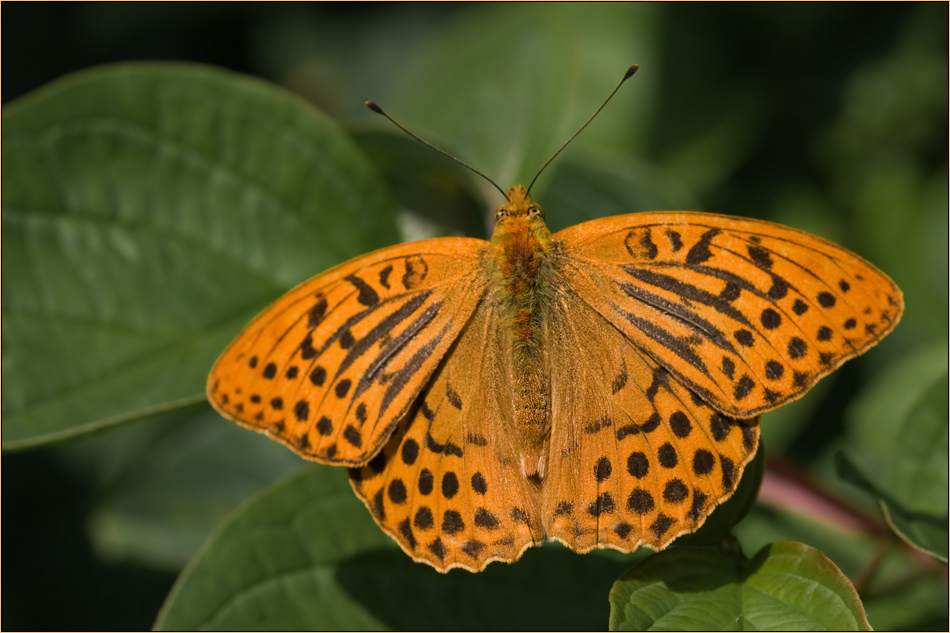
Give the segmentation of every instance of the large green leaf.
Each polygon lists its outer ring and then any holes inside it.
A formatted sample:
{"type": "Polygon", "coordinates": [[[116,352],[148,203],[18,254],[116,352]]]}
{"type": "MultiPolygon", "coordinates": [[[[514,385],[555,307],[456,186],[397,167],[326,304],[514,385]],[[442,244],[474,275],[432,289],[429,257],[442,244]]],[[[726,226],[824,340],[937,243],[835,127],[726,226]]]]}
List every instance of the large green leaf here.
{"type": "Polygon", "coordinates": [[[555,171],[549,186],[537,199],[545,210],[547,223],[552,232],[589,220],[609,216],[648,211],[679,210],[701,210],[698,202],[688,191],[669,176],[641,161],[629,157],[602,152],[584,151],[574,151],[559,159],[559,164],[550,168],[555,171]]]}
{"type": "Polygon", "coordinates": [[[204,379],[217,354],[257,311],[291,286],[340,261],[397,240],[391,204],[379,176],[336,125],[292,95],[261,82],[205,67],[161,64],[131,64],[77,73],[14,103],[3,111],[2,162],[3,448],[21,448],[63,438],[203,398],[204,379]]]}
{"type": "Polygon", "coordinates": [[[156,622],[157,629],[405,629],[442,630],[463,627],[477,629],[601,629],[609,616],[604,599],[614,578],[642,555],[625,556],[609,551],[578,556],[557,545],[530,550],[515,565],[494,564],[476,575],[460,569],[441,574],[425,564],[412,562],[377,525],[349,487],[344,469],[316,466],[272,488],[241,507],[209,541],[180,578],[156,622]]]}
{"type": "Polygon", "coordinates": [[[837,456],[838,472],[842,477],[868,491],[877,498],[891,527],[911,544],[943,561],[947,561],[948,473],[948,394],[947,343],[943,341],[910,354],[877,377],[856,399],[849,412],[850,433],[855,439],[855,449],[837,456]]]}
{"type": "Polygon", "coordinates": [[[152,568],[180,571],[222,520],[243,501],[261,489],[304,467],[309,463],[285,447],[223,419],[206,402],[157,416],[57,448],[57,454],[74,476],[92,482],[87,496],[89,538],[98,555],[104,560],[145,565],[152,568]]]}
{"type": "Polygon", "coordinates": [[[616,99],[578,139],[578,143],[624,148],[642,127],[642,114],[647,108],[651,87],[660,75],[652,53],[655,10],[648,5],[560,3],[541,7],[529,4],[468,8],[458,12],[404,59],[393,81],[373,98],[397,118],[432,141],[448,143],[462,159],[484,172],[503,188],[520,182],[526,186],[545,161],[593,113],[632,62],[644,67],[616,99]]]}
{"type": "MultiPolygon", "coordinates": [[[[403,208],[410,211],[429,227],[429,233],[424,235],[406,235],[408,240],[457,234],[479,238],[487,238],[490,228],[487,221],[490,217],[479,193],[472,185],[471,175],[460,165],[397,130],[393,133],[363,126],[355,126],[348,129],[354,141],[361,146],[367,156],[382,173],[392,193],[403,208]]],[[[407,228],[404,221],[400,228],[407,228]]],[[[503,199],[498,193],[498,201],[503,199]]]]}
{"type": "Polygon", "coordinates": [[[610,593],[611,611],[610,630],[870,630],[861,602],[852,585],[836,566],[819,551],[804,544],[790,541],[778,541],[766,546],[749,561],[737,550],[721,550],[715,547],[675,548],[651,556],[633,568],[617,581],[610,593]]]}
{"type": "MultiPolygon", "coordinates": [[[[836,465],[839,477],[865,490],[876,498],[888,524],[898,536],[914,547],[945,563],[948,559],[948,515],[941,516],[933,513],[909,510],[906,505],[875,483],[855,462],[846,452],[841,452],[836,455],[836,465]]],[[[945,385],[941,386],[942,393],[946,393],[945,385]]]]}
{"type": "MultiPolygon", "coordinates": [[[[890,547],[876,564],[875,571],[860,590],[868,620],[876,630],[932,630],[930,622],[943,620],[944,624],[936,630],[946,629],[947,613],[946,589],[936,564],[928,570],[922,568],[919,558],[903,547],[890,547]],[[897,595],[905,596],[904,602],[893,598],[897,595]],[[934,583],[942,588],[934,592],[934,583]]],[[[741,523],[733,530],[744,551],[755,552],[777,540],[795,540],[821,551],[849,578],[855,578],[867,572],[869,563],[881,554],[881,539],[879,535],[857,530],[852,526],[833,523],[798,511],[759,503],[741,523]]]]}

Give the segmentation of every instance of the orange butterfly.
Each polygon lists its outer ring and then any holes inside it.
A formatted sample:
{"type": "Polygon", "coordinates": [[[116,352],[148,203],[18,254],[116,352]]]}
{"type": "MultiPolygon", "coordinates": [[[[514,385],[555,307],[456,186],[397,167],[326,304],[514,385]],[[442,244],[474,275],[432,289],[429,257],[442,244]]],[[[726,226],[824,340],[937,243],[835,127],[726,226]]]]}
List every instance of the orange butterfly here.
{"type": "Polygon", "coordinates": [[[554,538],[580,554],[601,546],[629,552],[643,545],[659,551],[680,535],[696,530],[717,505],[730,496],[758,445],[758,415],[804,395],[816,381],[877,342],[897,324],[903,308],[901,291],[882,273],[855,254],[822,239],[770,222],[691,212],[640,213],[589,221],[551,235],[542,210],[519,184],[506,190],[490,242],[468,238],[440,238],[392,246],[351,260],[297,286],[260,314],[219,358],[208,379],[208,398],[223,416],[275,438],[309,460],[349,466],[352,486],[382,528],[412,557],[444,572],[456,566],[476,572],[492,561],[514,562],[529,547],[554,538]]]}

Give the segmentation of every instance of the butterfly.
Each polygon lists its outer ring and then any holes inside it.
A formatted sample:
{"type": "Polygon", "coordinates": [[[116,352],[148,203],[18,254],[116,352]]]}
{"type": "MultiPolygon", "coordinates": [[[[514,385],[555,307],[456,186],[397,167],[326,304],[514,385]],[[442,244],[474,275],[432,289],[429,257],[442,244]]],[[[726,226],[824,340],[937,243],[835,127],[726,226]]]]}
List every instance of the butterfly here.
{"type": "Polygon", "coordinates": [[[444,572],[457,567],[477,572],[493,561],[515,562],[528,547],[556,539],[579,554],[603,546],[629,553],[642,545],[660,551],[678,536],[697,530],[715,507],[731,495],[759,443],[758,415],[798,398],[846,360],[864,352],[894,328],[904,310],[901,292],[888,277],[857,255],[820,238],[770,222],[698,212],[650,212],[596,219],[550,234],[541,207],[520,184],[505,190],[490,241],[461,237],[437,238],[392,246],[348,261],[295,287],[256,317],[222,354],[208,377],[208,399],[224,417],[278,440],[306,459],[349,467],[351,486],[379,524],[411,557],[444,572]]]}

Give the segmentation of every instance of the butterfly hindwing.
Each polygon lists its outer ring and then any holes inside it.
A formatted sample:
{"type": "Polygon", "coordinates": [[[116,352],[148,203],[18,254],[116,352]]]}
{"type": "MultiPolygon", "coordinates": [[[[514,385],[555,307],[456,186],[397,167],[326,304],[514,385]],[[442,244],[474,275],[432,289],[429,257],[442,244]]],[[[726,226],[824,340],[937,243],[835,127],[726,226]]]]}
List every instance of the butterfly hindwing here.
{"type": "Polygon", "coordinates": [[[443,238],[393,246],[352,260],[297,286],[260,314],[221,355],[208,379],[209,400],[223,415],[247,427],[267,433],[306,457],[329,463],[360,465],[376,454],[410,406],[467,321],[486,287],[478,259],[487,243],[468,238],[443,238]]]}
{"type": "Polygon", "coordinates": [[[759,439],[756,420],[735,421],[712,408],[630,341],[610,323],[571,292],[561,292],[549,323],[552,379],[552,422],[548,473],[546,477],[541,512],[549,536],[582,554],[594,547],[611,547],[628,553],[643,544],[659,551],[680,534],[695,530],[718,503],[732,494],[747,462],[753,457],[759,439]]]}
{"type": "Polygon", "coordinates": [[[577,293],[630,339],[709,402],[730,415],[746,419],[802,396],[817,380],[877,342],[896,325],[903,307],[900,290],[882,273],[856,255],[829,242],[794,229],[767,222],[700,213],[666,212],[636,214],[595,220],[563,230],[553,237],[564,245],[564,274],[577,293]]]}
{"type": "Polygon", "coordinates": [[[476,572],[493,560],[515,561],[527,547],[545,540],[537,510],[537,491],[522,474],[510,427],[505,421],[512,419],[513,391],[510,340],[496,326],[496,313],[485,303],[476,312],[406,419],[401,422],[383,451],[362,468],[350,469],[351,483],[379,523],[409,555],[444,571],[458,566],[476,572]]]}

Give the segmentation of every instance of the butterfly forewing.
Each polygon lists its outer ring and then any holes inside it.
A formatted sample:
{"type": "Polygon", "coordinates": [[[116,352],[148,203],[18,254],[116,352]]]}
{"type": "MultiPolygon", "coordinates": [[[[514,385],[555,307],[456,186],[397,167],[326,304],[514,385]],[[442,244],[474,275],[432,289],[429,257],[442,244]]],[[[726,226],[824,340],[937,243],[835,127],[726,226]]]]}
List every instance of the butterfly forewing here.
{"type": "Polygon", "coordinates": [[[548,322],[552,377],[552,422],[548,474],[545,480],[541,513],[550,536],[579,552],[606,546],[629,552],[642,544],[660,550],[678,535],[695,530],[718,503],[733,493],[744,467],[754,454],[759,437],[756,420],[737,421],[716,411],[625,337],[620,331],[570,291],[561,291],[548,322]]]}
{"type": "Polygon", "coordinates": [[[458,566],[476,572],[493,560],[515,561],[529,545],[544,541],[544,533],[537,511],[537,489],[523,476],[509,421],[513,418],[513,385],[510,340],[497,326],[498,317],[490,306],[483,303],[454,345],[415,407],[397,428],[384,450],[364,467],[350,470],[351,484],[384,529],[416,560],[424,561],[442,571],[458,566]]]}
{"type": "Polygon", "coordinates": [[[883,338],[896,324],[903,308],[901,291],[881,272],[849,251],[809,234],[771,223],[706,213],[642,213],[591,221],[560,232],[553,237],[564,245],[564,275],[580,297],[626,334],[628,338],[714,406],[730,415],[747,419],[803,395],[819,378],[883,338]]]}
{"type": "Polygon", "coordinates": [[[358,465],[376,454],[466,323],[485,288],[478,263],[486,242],[463,238],[447,238],[393,246],[348,262],[299,285],[258,316],[220,357],[209,377],[208,398],[221,413],[247,427],[270,434],[303,456],[325,462],[358,465]]]}

